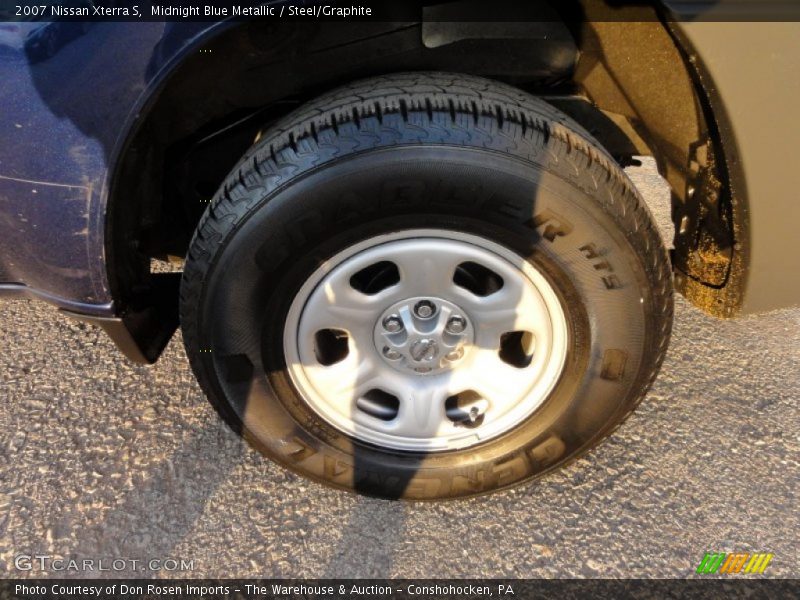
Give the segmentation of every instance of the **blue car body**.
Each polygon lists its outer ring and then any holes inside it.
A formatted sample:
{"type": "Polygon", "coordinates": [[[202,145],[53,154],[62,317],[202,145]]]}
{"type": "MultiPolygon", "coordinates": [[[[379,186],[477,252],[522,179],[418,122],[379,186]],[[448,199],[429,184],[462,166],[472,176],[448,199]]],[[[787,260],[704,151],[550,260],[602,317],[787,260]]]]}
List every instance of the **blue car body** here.
{"type": "MultiPolygon", "coordinates": [[[[96,25],[85,34],[69,39],[46,61],[30,60],[23,47],[0,54],[0,203],[0,286],[6,293],[18,292],[40,297],[72,311],[89,315],[112,316],[115,310],[106,271],[104,225],[110,175],[139,112],[158,85],[158,75],[169,60],[180,56],[201,27],[187,28],[184,47],[177,45],[174,56],[164,56],[158,53],[166,24],[147,21],[143,23],[112,23],[96,25]]],[[[203,25],[202,30],[208,33],[214,26],[203,25]]]]}

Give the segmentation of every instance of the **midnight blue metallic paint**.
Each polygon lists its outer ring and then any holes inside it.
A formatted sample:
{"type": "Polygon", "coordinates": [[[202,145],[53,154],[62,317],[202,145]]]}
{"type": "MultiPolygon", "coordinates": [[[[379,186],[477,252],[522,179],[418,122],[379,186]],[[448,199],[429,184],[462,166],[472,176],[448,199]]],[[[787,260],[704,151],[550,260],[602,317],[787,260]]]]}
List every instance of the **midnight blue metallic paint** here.
{"type": "Polygon", "coordinates": [[[138,113],[157,90],[161,74],[172,60],[177,60],[203,32],[209,32],[215,24],[179,26],[155,22],[94,24],[75,37],[64,34],[50,56],[33,53],[23,43],[0,45],[0,247],[0,293],[23,292],[39,296],[73,311],[98,315],[111,315],[114,311],[105,260],[105,223],[110,177],[127,135],[135,124],[138,113]]]}

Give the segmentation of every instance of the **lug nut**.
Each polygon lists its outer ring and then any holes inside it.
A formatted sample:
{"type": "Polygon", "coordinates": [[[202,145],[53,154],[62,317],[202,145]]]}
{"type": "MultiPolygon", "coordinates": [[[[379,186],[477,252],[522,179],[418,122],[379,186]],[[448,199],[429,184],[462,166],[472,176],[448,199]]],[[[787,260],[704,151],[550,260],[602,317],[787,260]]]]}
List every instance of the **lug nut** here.
{"type": "Polygon", "coordinates": [[[464,356],[464,351],[463,347],[460,347],[448,353],[444,358],[448,361],[455,361],[460,359],[464,356]]]}
{"type": "Polygon", "coordinates": [[[383,347],[383,354],[385,358],[392,361],[401,359],[401,354],[396,350],[387,346],[383,347]]]}
{"type": "Polygon", "coordinates": [[[460,334],[464,332],[466,328],[466,321],[462,316],[455,315],[450,318],[447,323],[446,328],[446,332],[453,334],[460,334]]]}
{"type": "Polygon", "coordinates": [[[414,309],[415,314],[420,318],[426,319],[431,317],[435,312],[436,308],[434,304],[427,300],[422,300],[417,302],[414,309]]]}
{"type": "Polygon", "coordinates": [[[396,333],[400,331],[404,328],[402,320],[396,315],[392,315],[385,318],[383,322],[383,326],[386,331],[390,333],[396,333]]]}

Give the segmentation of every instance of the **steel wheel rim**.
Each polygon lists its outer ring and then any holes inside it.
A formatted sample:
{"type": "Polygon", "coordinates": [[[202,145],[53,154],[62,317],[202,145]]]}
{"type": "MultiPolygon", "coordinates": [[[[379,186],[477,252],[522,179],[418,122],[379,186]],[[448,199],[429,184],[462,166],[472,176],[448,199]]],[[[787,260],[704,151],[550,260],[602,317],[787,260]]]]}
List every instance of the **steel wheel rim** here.
{"type": "MultiPolygon", "coordinates": [[[[354,439],[393,450],[413,452],[433,452],[467,448],[502,435],[532,415],[550,395],[563,371],[568,347],[567,318],[557,294],[543,274],[511,250],[482,237],[448,230],[410,230],[372,238],[343,250],[319,267],[298,291],[287,314],[283,341],[287,370],[295,388],[309,407],[329,424],[354,439]],[[437,316],[422,318],[414,312],[420,301],[431,301],[437,316]],[[473,282],[479,276],[461,276],[465,265],[487,279],[484,288],[473,282]],[[396,267],[396,281],[376,270],[383,262],[396,267]],[[398,336],[389,317],[398,317],[407,339],[398,336]],[[363,272],[371,288],[359,288],[363,272]],[[464,318],[463,331],[459,331],[457,317],[464,318]]],[[[391,273],[391,266],[380,267],[391,273]]]]}

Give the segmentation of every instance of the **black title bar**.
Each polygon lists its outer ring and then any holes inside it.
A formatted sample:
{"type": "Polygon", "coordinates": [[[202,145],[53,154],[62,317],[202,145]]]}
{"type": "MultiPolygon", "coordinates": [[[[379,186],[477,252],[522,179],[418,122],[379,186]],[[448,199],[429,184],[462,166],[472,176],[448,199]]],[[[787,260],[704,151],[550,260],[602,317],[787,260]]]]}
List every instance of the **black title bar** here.
{"type": "Polygon", "coordinates": [[[580,22],[585,20],[602,21],[694,20],[709,21],[800,21],[800,2],[796,0],[452,0],[446,1],[390,0],[163,0],[0,0],[0,21],[101,21],[122,22],[135,21],[192,22],[261,19],[289,21],[326,21],[439,22],[535,22],[554,21],[580,22]]]}
{"type": "Polygon", "coordinates": [[[454,580],[371,579],[367,580],[166,580],[58,579],[0,580],[0,598],[10,600],[86,600],[93,599],[130,600],[142,598],[183,600],[205,598],[276,600],[314,599],[325,600],[518,600],[555,598],[562,600],[589,598],[597,599],[688,598],[769,598],[773,600],[797,598],[800,587],[797,580],[744,579],[732,577],[717,579],[669,580],[511,580],[490,579],[454,580]]]}

